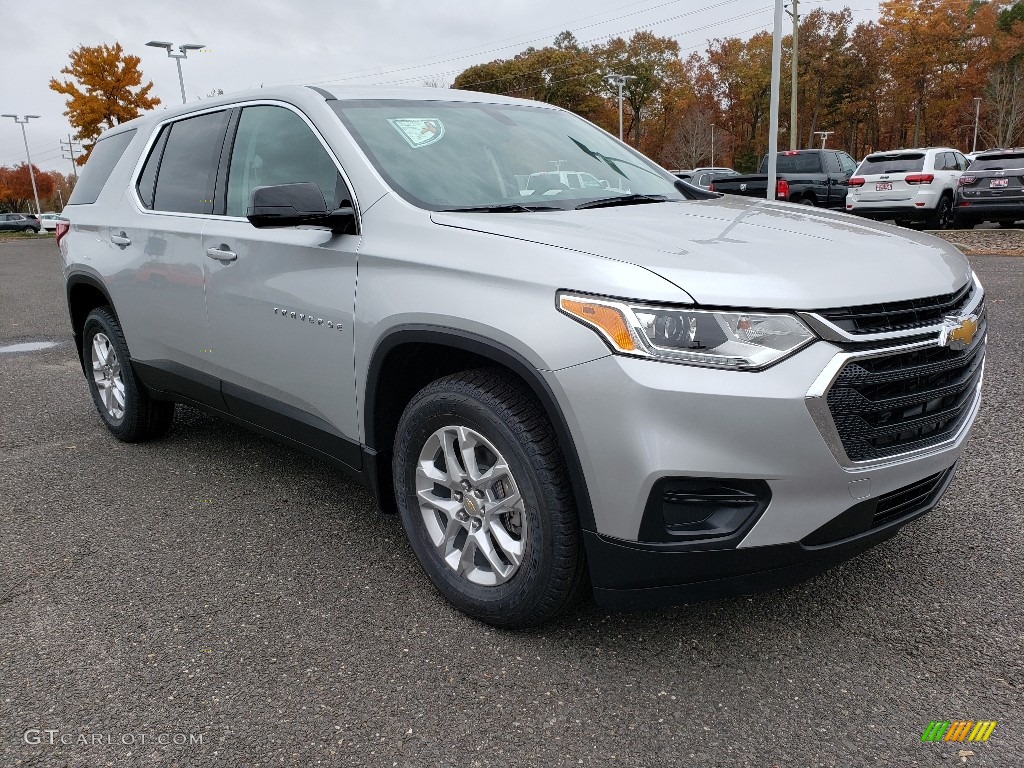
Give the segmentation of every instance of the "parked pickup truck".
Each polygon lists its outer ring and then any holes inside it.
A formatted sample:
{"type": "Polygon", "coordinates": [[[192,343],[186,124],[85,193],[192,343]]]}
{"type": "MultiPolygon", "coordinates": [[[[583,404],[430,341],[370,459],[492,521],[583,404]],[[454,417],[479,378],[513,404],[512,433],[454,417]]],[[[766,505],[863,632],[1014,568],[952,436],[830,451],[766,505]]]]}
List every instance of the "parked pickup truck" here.
{"type": "MultiPolygon", "coordinates": [[[[843,151],[832,150],[810,149],[780,152],[777,157],[777,168],[776,199],[814,206],[843,209],[848,189],[848,183],[857,166],[853,158],[843,151]]],[[[721,193],[766,198],[767,184],[768,155],[761,162],[759,174],[731,176],[714,180],[712,190],[721,193]]]]}

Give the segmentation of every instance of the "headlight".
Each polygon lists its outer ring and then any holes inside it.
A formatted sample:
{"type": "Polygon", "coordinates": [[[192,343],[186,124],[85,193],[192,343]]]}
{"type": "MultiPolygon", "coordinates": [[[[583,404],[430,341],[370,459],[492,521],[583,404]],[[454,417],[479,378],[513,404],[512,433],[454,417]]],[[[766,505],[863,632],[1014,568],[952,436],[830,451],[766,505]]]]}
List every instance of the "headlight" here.
{"type": "Polygon", "coordinates": [[[720,311],[667,307],[563,293],[558,296],[559,309],[598,332],[616,353],[681,363],[744,370],[759,369],[777,362],[814,340],[814,335],[804,323],[793,315],[738,311],[720,311]]]}

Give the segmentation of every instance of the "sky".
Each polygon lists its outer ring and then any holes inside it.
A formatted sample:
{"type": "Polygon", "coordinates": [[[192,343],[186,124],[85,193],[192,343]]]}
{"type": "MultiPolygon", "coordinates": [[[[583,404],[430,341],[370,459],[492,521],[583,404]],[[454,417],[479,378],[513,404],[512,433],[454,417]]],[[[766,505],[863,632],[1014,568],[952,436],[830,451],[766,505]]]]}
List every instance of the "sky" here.
{"type": "MultiPolygon", "coordinates": [[[[140,57],[142,73],[164,105],[177,105],[181,100],[175,63],[164,50],[144,46],[150,40],[206,45],[182,62],[187,98],[190,102],[220,88],[226,93],[272,85],[341,83],[421,86],[426,80],[449,84],[465,67],[499,58],[509,58],[529,46],[544,47],[562,30],[571,30],[582,44],[598,43],[642,29],[678,40],[682,57],[705,49],[709,40],[733,36],[745,38],[758,31],[772,29],[773,0],[406,0],[97,0],[48,0],[43,7],[6,0],[0,6],[7,6],[0,29],[0,53],[4,74],[0,91],[0,113],[41,115],[26,126],[33,163],[44,170],[71,171],[71,161],[62,158],[60,143],[72,131],[64,115],[65,97],[48,89],[50,77],[67,78],[59,72],[68,62],[68,53],[79,46],[120,42],[126,52],[140,57]]],[[[11,118],[0,118],[0,165],[13,165],[26,159],[21,129],[11,118]]],[[[815,7],[852,9],[855,22],[877,20],[879,0],[798,0],[801,14],[815,7]]]]}

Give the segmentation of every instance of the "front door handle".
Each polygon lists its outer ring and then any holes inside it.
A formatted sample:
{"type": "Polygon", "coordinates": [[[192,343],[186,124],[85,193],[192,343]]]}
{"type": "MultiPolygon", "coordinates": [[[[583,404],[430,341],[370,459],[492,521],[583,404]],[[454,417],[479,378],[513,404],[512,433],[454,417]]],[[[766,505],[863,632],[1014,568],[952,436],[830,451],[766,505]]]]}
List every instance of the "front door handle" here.
{"type": "Polygon", "coordinates": [[[213,259],[221,261],[233,261],[237,259],[237,254],[229,249],[225,246],[218,248],[213,248],[213,247],[206,249],[207,256],[213,259]]]}
{"type": "Polygon", "coordinates": [[[110,242],[116,245],[123,247],[129,246],[132,241],[122,230],[119,234],[113,235],[110,236],[110,242]]]}

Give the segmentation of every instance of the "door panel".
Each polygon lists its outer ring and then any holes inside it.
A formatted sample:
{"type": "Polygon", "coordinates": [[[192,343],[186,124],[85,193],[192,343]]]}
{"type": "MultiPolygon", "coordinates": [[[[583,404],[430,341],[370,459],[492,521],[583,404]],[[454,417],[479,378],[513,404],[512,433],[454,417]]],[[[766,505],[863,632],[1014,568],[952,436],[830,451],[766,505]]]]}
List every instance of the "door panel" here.
{"type": "MultiPolygon", "coordinates": [[[[337,164],[309,121],[295,110],[273,105],[252,105],[240,110],[224,183],[226,216],[211,220],[204,231],[202,247],[212,339],[212,359],[230,407],[238,416],[278,431],[288,424],[291,435],[311,444],[320,439],[335,456],[339,444],[358,445],[353,350],[353,315],[359,235],[335,235],[325,229],[256,229],[244,217],[253,187],[314,181],[332,210],[350,196],[337,164]]],[[[344,460],[358,467],[358,451],[344,460]]]]}
{"type": "Polygon", "coordinates": [[[224,381],[225,395],[232,394],[247,403],[228,403],[233,413],[273,429],[267,419],[273,409],[330,436],[332,432],[357,443],[352,322],[359,237],[337,236],[323,230],[299,229],[257,230],[247,222],[226,219],[209,223],[203,237],[208,311],[212,335],[212,358],[216,375],[224,381]],[[235,253],[235,260],[227,261],[205,256],[207,248],[235,253]],[[232,386],[269,398],[259,403],[232,386]]]}

